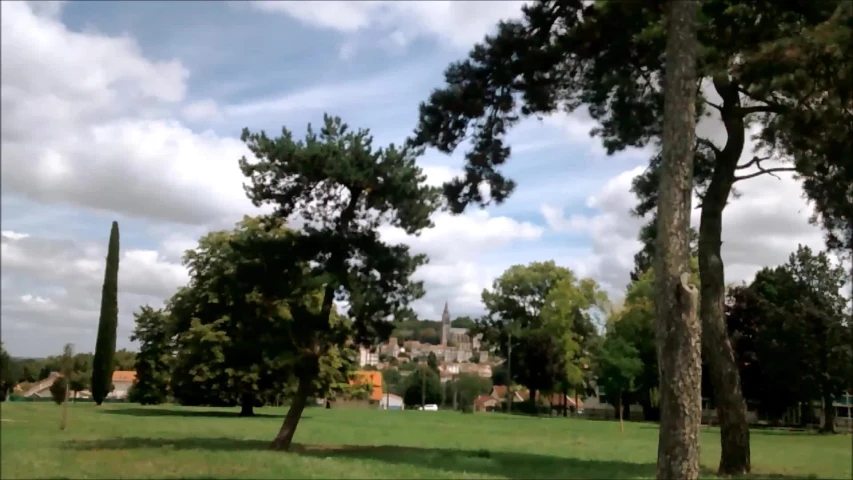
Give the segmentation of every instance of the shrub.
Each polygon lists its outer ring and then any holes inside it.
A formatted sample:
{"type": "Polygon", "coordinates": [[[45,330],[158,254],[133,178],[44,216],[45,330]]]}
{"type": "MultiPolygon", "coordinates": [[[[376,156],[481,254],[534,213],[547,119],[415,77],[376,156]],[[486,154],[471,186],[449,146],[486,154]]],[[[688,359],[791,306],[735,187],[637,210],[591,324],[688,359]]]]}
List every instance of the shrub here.
{"type": "Polygon", "coordinates": [[[54,401],[58,405],[62,404],[66,400],[67,380],[63,377],[58,377],[49,388],[49,390],[54,401]]]}

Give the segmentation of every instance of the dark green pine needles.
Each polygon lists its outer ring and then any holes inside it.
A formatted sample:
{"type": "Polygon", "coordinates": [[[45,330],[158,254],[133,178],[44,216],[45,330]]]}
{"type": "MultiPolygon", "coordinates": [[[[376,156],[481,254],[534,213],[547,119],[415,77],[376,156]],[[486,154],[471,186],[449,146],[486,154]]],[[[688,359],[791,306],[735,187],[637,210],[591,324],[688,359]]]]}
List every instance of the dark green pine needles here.
{"type": "Polygon", "coordinates": [[[105,270],[105,278],[103,283],[101,308],[97,338],[93,362],[93,367],[91,391],[96,404],[100,405],[111,389],[112,376],[115,357],[118,314],[117,295],[117,281],[119,265],[119,232],[118,223],[114,221],[111,230],[105,270]]]}

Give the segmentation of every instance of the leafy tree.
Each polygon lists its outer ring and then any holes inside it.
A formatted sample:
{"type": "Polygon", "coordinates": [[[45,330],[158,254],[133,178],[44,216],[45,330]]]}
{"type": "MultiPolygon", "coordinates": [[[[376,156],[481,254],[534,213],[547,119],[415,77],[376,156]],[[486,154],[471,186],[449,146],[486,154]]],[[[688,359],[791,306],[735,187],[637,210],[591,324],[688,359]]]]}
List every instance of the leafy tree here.
{"type": "Polygon", "coordinates": [[[57,405],[61,405],[65,402],[66,396],[67,383],[67,379],[63,377],[57,377],[54,381],[49,388],[50,393],[52,398],[57,405]]]}
{"type": "Polygon", "coordinates": [[[845,322],[845,309],[847,301],[841,294],[841,289],[847,279],[843,268],[833,266],[825,252],[814,254],[809,247],[799,246],[796,252],[790,255],[788,263],[783,267],[794,279],[798,287],[793,313],[802,321],[801,338],[809,348],[802,350],[801,358],[809,363],[809,371],[814,375],[825,412],[822,431],[835,433],[835,409],[832,401],[850,387],[850,380],[853,376],[853,357],[850,328],[845,322]]]}
{"type": "MultiPolygon", "coordinates": [[[[815,175],[826,194],[827,213],[841,225],[850,225],[849,217],[831,214],[849,204],[845,169],[829,167],[850,158],[845,132],[845,99],[830,90],[850,81],[832,65],[847,65],[844,55],[849,41],[849,2],[826,0],[805,4],[781,3],[733,3],[726,0],[703,1],[698,24],[699,51],[697,85],[711,85],[719,101],[708,99],[701,90],[697,99],[697,117],[716,111],[728,132],[726,144],[722,147],[705,138],[696,138],[694,181],[702,203],[698,253],[702,268],[701,313],[703,341],[715,389],[722,432],[720,474],[736,474],[750,471],[750,462],[745,407],[724,319],[725,284],[720,250],[723,212],[736,182],[794,167],[766,167],[767,155],[740,164],[748,125],[758,125],[762,136],[788,134],[787,141],[776,143],[800,154],[794,156],[796,169],[808,176],[815,175]],[[823,143],[825,131],[838,132],[827,146],[808,156],[809,148],[823,143]],[[813,105],[823,105],[831,115],[814,115],[813,105]],[[793,137],[805,134],[810,138],[796,142],[793,137]],[[809,165],[814,161],[834,164],[809,165]]],[[[503,202],[515,186],[498,171],[512,152],[505,142],[506,133],[524,117],[574,110],[584,104],[599,125],[590,132],[600,137],[609,153],[658,141],[662,135],[665,27],[662,0],[634,2],[601,1],[590,3],[577,0],[568,2],[541,1],[525,7],[522,20],[500,23],[498,32],[473,48],[467,60],[452,64],[445,72],[446,87],[434,91],[423,105],[412,145],[430,145],[450,154],[464,139],[471,139],[464,176],[445,185],[445,193],[455,211],[461,212],[468,203],[503,202]],[[601,35],[602,29],[619,24],[618,32],[601,35]],[[489,198],[482,197],[481,183],[489,184],[489,198]]],[[[661,156],[656,156],[635,190],[642,197],[640,213],[651,211],[656,204],[661,156]]]]}
{"type": "Polygon", "coordinates": [[[404,403],[409,406],[416,405],[438,404],[441,400],[441,385],[438,373],[425,366],[421,366],[406,378],[406,385],[403,397],[404,403]]]}
{"type": "Polygon", "coordinates": [[[330,348],[344,345],[350,337],[363,346],[387,340],[393,326],[385,320],[409,313],[408,303],[423,295],[422,283],[410,281],[411,274],[427,260],[424,255],[411,255],[407,246],[385,244],[378,235],[379,225],[395,226],[410,235],[431,226],[430,215],[439,205],[439,192],[425,184],[426,177],[416,163],[416,150],[391,146],[374,150],[369,130],[352,131],[339,118],[326,115],[319,135],[309,126],[304,140],[295,140],[292,132],[283,127],[281,137],[270,139],[265,132],[251,133],[245,128],[241,137],[255,156],[254,161],[240,159],[240,167],[249,180],[245,191],[255,205],[272,204],[276,218],[291,222],[298,215],[307,223],[301,234],[245,246],[263,251],[263,261],[254,272],[273,270],[274,274],[265,276],[258,287],[261,295],[270,299],[299,297],[322,286],[323,292],[318,312],[291,303],[292,326],[288,342],[294,347],[284,349],[297,356],[295,371],[299,386],[273,447],[279,449],[288,449],[309,395],[317,391],[315,381],[319,375],[320,345],[330,348]],[[348,301],[351,325],[330,322],[335,298],[348,301]]]}
{"type": "Polygon", "coordinates": [[[596,360],[598,375],[598,383],[605,388],[611,401],[619,416],[621,430],[624,431],[622,415],[623,410],[622,406],[624,395],[635,388],[635,379],[641,374],[643,367],[638,351],[625,340],[617,336],[607,336],[596,356],[596,360]]]}
{"type": "Polygon", "coordinates": [[[439,372],[439,363],[437,357],[434,352],[430,352],[427,357],[427,366],[432,370],[437,373],[439,372]]]}
{"type": "Polygon", "coordinates": [[[468,316],[459,316],[451,321],[451,327],[456,328],[461,328],[470,329],[474,328],[476,324],[475,320],[468,316]]]}
{"type": "Polygon", "coordinates": [[[116,351],[114,359],[115,366],[115,370],[132,371],[135,366],[137,353],[126,349],[121,349],[116,351]]]}
{"type": "Polygon", "coordinates": [[[453,393],[455,400],[455,405],[464,411],[468,412],[473,410],[473,403],[479,395],[489,394],[492,388],[492,383],[490,379],[473,374],[461,373],[455,379],[449,382],[448,389],[453,393]]]}
{"type": "Polygon", "coordinates": [[[88,388],[87,382],[91,376],[84,376],[84,374],[80,374],[79,372],[75,372],[75,376],[74,374],[69,381],[69,387],[72,393],[74,391],[75,397],[81,392],[88,388]]]}
{"type": "Polygon", "coordinates": [[[156,310],[147,305],[141,307],[139,312],[134,314],[136,326],[131,337],[132,341],[140,342],[140,349],[135,359],[136,379],[128,393],[128,400],[146,405],[154,405],[166,402],[170,375],[173,346],[171,339],[172,333],[168,314],[162,310],[156,310]]]}
{"type": "Polygon", "coordinates": [[[105,276],[102,293],[101,308],[92,372],[92,396],[96,404],[100,405],[109,392],[113,374],[116,349],[116,340],[118,317],[118,302],[117,297],[119,261],[119,230],[118,223],[114,221],[111,228],[105,271],[105,276]]]}
{"type": "Polygon", "coordinates": [[[535,400],[537,391],[553,389],[556,383],[569,378],[576,384],[582,381],[581,369],[586,355],[579,340],[587,341],[594,333],[594,328],[583,317],[592,308],[605,302],[606,298],[594,282],[587,280],[577,281],[572,271],[551,262],[533,262],[526,266],[518,265],[511,267],[494,282],[491,290],[483,290],[483,299],[488,315],[479,321],[473,333],[483,333],[484,342],[496,346],[500,355],[507,360],[507,366],[512,380],[528,387],[531,392],[531,399],[535,400]],[[509,347],[512,336],[512,355],[509,347]]]}
{"type": "Polygon", "coordinates": [[[405,390],[404,378],[398,369],[392,368],[381,370],[383,381],[383,390],[394,394],[402,396],[405,390]]]}
{"type": "Polygon", "coordinates": [[[14,388],[21,379],[24,374],[20,365],[13,360],[0,341],[0,401],[5,401],[7,396],[14,388]]]}

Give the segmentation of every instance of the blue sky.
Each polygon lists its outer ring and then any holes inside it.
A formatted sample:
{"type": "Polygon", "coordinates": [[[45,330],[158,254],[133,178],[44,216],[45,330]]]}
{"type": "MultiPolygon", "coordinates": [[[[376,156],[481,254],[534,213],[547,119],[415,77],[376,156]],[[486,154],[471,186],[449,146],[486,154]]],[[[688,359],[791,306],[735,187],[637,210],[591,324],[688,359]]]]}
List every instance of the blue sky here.
{"type": "MultiPolygon", "coordinates": [[[[473,44],[503,19],[520,15],[518,2],[362,2],[35,2],[3,2],[2,220],[3,240],[3,342],[14,355],[56,354],[67,340],[86,352],[93,348],[103,262],[111,220],[120,221],[122,242],[119,346],[131,346],[132,313],[141,303],[159,304],[187,279],[179,256],[205,232],[233,225],[243,214],[258,213],[243,196],[237,159],[246,152],[238,137],[243,127],[277,133],[283,125],[302,135],[308,122],[320,123],[324,111],[341,117],[354,128],[371,128],[377,145],[403,142],[416,125],[418,104],[442,83],[445,66],[464,57],[473,44]]],[[[593,123],[583,111],[522,122],[509,137],[515,153],[504,171],[519,184],[516,192],[506,204],[458,216],[436,214],[436,227],[419,238],[404,238],[389,229],[387,238],[406,242],[431,256],[431,264],[418,272],[429,292],[415,307],[424,318],[437,318],[446,300],[453,314],[481,314],[480,291],[511,264],[553,259],[599,281],[616,299],[627,282],[640,221],[628,214],[635,201],[629,190],[631,180],[647,161],[650,151],[628,151],[608,158],[597,140],[587,135],[593,123]]],[[[727,271],[732,282],[747,278],[763,265],[781,261],[800,242],[820,245],[820,232],[807,225],[808,206],[771,211],[798,194],[799,185],[788,178],[781,183],[759,182],[745,189],[745,198],[727,214],[730,255],[727,271]],[[762,217],[746,217],[750,200],[772,209],[762,217]],[[779,232],[767,225],[785,225],[793,236],[764,238],[762,232],[779,232]]],[[[450,179],[462,166],[462,149],[452,157],[430,151],[419,161],[434,184],[450,179]]]]}

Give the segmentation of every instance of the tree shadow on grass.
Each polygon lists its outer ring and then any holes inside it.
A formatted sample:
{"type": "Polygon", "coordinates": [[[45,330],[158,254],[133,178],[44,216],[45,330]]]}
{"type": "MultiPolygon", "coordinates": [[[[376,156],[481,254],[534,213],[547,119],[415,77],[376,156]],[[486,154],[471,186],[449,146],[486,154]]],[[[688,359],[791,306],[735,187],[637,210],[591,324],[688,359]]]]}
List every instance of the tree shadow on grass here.
{"type": "MultiPolygon", "coordinates": [[[[581,459],[528,453],[480,450],[465,450],[378,445],[308,445],[294,444],[290,454],[306,457],[379,461],[384,463],[460,473],[472,473],[512,479],[537,478],[619,479],[654,478],[656,471],[655,464],[581,459]]],[[[268,450],[271,442],[267,440],[203,437],[171,438],[120,437],[116,438],[87,441],[69,441],[64,444],[65,449],[78,451],[152,449],[226,451],[236,452],[268,450]]],[[[792,480],[804,477],[779,474],[754,474],[738,478],[757,479],[792,480]]],[[[714,470],[702,467],[702,478],[715,478],[714,470]]]]}
{"type": "MultiPolygon", "coordinates": [[[[194,410],[187,408],[176,409],[160,408],[123,408],[119,409],[106,409],[98,411],[103,414],[116,415],[122,415],[140,417],[161,417],[216,418],[241,418],[245,419],[260,418],[283,418],[284,414],[261,413],[255,412],[254,416],[250,417],[239,417],[239,411],[211,410],[194,410]]],[[[310,417],[304,415],[300,418],[305,419],[310,417]]]]}
{"type": "MultiPolygon", "coordinates": [[[[514,479],[529,478],[586,478],[590,479],[611,478],[654,478],[656,465],[612,461],[590,460],[525,453],[482,450],[462,450],[392,446],[360,446],[302,445],[294,444],[291,453],[302,457],[366,460],[437,470],[462,473],[473,473],[514,479]]],[[[121,450],[144,449],[234,451],[255,451],[269,449],[270,441],[227,438],[158,438],[125,437],[102,440],[66,442],[65,448],[71,450],[121,450]]]]}

